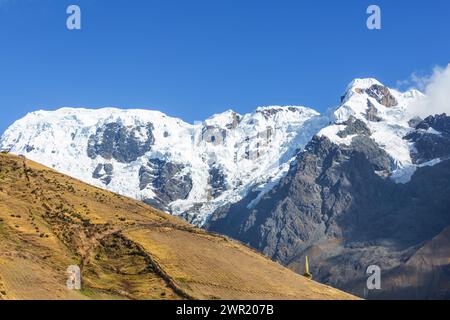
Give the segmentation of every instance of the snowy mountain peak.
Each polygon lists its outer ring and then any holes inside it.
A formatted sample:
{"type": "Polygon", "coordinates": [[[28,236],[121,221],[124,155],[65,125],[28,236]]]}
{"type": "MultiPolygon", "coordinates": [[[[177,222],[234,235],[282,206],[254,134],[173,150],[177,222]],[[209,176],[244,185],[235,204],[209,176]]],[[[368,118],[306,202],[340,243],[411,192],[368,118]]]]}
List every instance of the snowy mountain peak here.
{"type": "Polygon", "coordinates": [[[412,155],[415,149],[414,143],[404,137],[414,130],[410,124],[411,117],[407,111],[410,104],[425,96],[417,90],[410,90],[403,93],[385,86],[375,79],[368,79],[356,79],[349,84],[346,94],[342,98],[341,104],[332,112],[331,119],[332,124],[322,129],[317,135],[327,137],[336,144],[350,146],[354,138],[361,135],[369,137],[390,156],[392,164],[389,174],[394,181],[401,183],[407,183],[419,165],[414,162],[412,155]]]}
{"type": "Polygon", "coordinates": [[[403,109],[408,104],[415,93],[403,94],[395,90],[388,88],[375,79],[369,78],[367,79],[356,79],[350,83],[344,96],[342,96],[341,105],[336,108],[334,112],[334,118],[337,123],[342,123],[348,120],[350,116],[357,118],[363,121],[379,120],[387,113],[392,110],[403,109]]]}
{"type": "Polygon", "coordinates": [[[94,185],[141,200],[177,215],[182,215],[194,223],[202,224],[213,210],[226,203],[236,201],[256,187],[266,185],[287,171],[290,161],[298,150],[305,146],[317,130],[310,120],[318,116],[318,112],[302,107],[263,107],[252,113],[241,115],[231,110],[213,116],[203,122],[192,125],[157,111],[109,108],[97,109],[65,108],[54,111],[39,111],[31,113],[14,123],[3,135],[0,142],[0,149],[19,154],[94,185]]]}
{"type": "Polygon", "coordinates": [[[346,92],[351,91],[364,90],[369,88],[373,86],[374,85],[378,85],[383,86],[383,84],[376,79],[372,78],[357,78],[353,80],[352,80],[348,86],[347,87],[346,92]]]}
{"type": "Polygon", "coordinates": [[[314,110],[308,107],[302,106],[298,106],[291,105],[287,106],[265,106],[259,107],[256,109],[256,113],[272,112],[270,113],[275,114],[278,112],[295,112],[307,114],[308,113],[313,113],[317,115],[318,113],[314,110]]]}
{"type": "MultiPolygon", "coordinates": [[[[75,108],[66,107],[51,111],[41,110],[29,113],[23,118],[17,121],[12,127],[20,123],[29,125],[35,123],[59,124],[62,121],[67,121],[88,126],[93,125],[99,121],[108,122],[119,122],[125,125],[133,125],[140,122],[144,123],[150,119],[169,119],[169,117],[162,112],[154,110],[132,109],[122,109],[111,107],[97,109],[75,108]]],[[[181,123],[186,126],[188,126],[188,124],[179,119],[171,118],[175,122],[181,123]]]]}

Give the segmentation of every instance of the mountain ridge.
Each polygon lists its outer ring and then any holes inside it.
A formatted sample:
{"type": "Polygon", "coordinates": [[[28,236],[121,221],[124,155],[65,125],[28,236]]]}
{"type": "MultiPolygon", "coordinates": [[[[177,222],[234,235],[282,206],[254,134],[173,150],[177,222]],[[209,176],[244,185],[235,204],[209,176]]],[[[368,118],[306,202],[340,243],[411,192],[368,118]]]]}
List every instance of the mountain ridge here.
{"type": "Polygon", "coordinates": [[[149,203],[177,215],[184,214],[185,218],[199,225],[203,223],[212,209],[234,199],[239,199],[247,184],[253,185],[256,179],[260,185],[285,171],[286,166],[278,161],[278,154],[283,154],[286,159],[293,157],[297,148],[289,144],[294,138],[300,147],[307,142],[315,130],[311,129],[309,135],[298,136],[298,130],[306,122],[319,114],[311,109],[297,106],[277,107],[262,107],[250,114],[240,115],[231,110],[211,117],[201,123],[190,125],[177,118],[171,118],[157,111],[135,110],[123,110],[112,108],[93,110],[85,109],[63,108],[57,111],[40,111],[32,113],[17,121],[1,136],[0,149],[23,155],[87,182],[149,203]],[[164,189],[154,177],[161,177],[164,182],[169,181],[174,187],[164,189]],[[216,185],[207,187],[211,179],[216,185]],[[193,214],[186,214],[192,208],[193,214]]]}

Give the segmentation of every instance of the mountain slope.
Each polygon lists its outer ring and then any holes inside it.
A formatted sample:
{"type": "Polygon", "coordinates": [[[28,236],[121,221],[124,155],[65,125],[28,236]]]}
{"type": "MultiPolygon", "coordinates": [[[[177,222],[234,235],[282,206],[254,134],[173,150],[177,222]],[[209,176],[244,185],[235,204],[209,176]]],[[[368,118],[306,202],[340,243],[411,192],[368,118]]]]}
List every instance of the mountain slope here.
{"type": "Polygon", "coordinates": [[[383,294],[379,296],[375,293],[373,297],[389,298],[416,299],[448,299],[450,290],[450,227],[448,227],[439,234],[426,242],[413,254],[408,259],[405,263],[384,275],[384,286],[383,294]],[[415,284],[413,288],[409,287],[411,283],[415,284]]]}
{"type": "Polygon", "coordinates": [[[350,295],[306,279],[238,243],[223,237],[209,234],[169,215],[153,209],[142,203],[88,185],[23,158],[6,154],[0,154],[0,299],[182,299],[186,298],[253,299],[352,299],[350,295]],[[71,265],[78,265],[82,268],[83,291],[71,291],[66,288],[66,268],[71,265]]]}

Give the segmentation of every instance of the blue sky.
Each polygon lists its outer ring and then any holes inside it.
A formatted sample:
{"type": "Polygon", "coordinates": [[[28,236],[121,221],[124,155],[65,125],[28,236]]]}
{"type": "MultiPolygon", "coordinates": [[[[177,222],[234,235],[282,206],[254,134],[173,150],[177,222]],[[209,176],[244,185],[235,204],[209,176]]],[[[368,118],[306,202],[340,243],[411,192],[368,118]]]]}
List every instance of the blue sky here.
{"type": "Polygon", "coordinates": [[[109,106],[156,109],[191,122],[231,108],[244,114],[261,105],[307,105],[322,111],[337,104],[340,96],[348,82],[357,77],[375,77],[387,85],[396,86],[398,80],[408,79],[412,73],[427,74],[437,65],[446,66],[450,61],[450,0],[417,1],[397,0],[348,0],[342,1],[320,0],[182,0],[70,0],[0,0],[0,132],[28,112],[39,109],[56,109],[63,106],[96,107],[109,106]],[[69,4],[78,4],[82,11],[82,31],[66,30],[66,9],[69,4]],[[382,10],[382,31],[371,31],[366,28],[366,8],[371,4],[378,4],[382,10]]]}

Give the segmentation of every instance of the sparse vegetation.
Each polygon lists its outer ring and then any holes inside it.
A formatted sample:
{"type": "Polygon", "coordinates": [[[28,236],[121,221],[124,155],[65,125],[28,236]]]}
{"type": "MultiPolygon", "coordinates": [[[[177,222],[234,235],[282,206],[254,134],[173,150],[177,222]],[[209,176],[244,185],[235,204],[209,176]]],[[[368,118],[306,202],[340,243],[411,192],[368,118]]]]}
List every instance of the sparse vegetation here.
{"type": "Polygon", "coordinates": [[[39,165],[11,155],[0,155],[0,172],[4,194],[0,194],[0,299],[174,299],[197,298],[352,298],[336,290],[308,281],[240,244],[223,237],[209,234],[173,217],[153,209],[141,203],[87,185],[39,165]],[[82,268],[83,286],[82,291],[69,291],[65,286],[67,266],[75,264],[82,268]]]}

